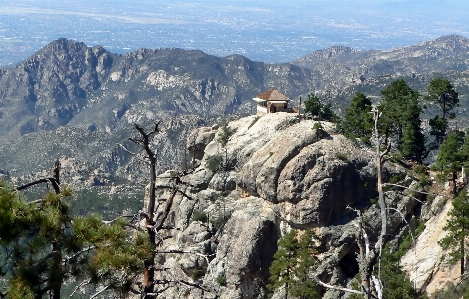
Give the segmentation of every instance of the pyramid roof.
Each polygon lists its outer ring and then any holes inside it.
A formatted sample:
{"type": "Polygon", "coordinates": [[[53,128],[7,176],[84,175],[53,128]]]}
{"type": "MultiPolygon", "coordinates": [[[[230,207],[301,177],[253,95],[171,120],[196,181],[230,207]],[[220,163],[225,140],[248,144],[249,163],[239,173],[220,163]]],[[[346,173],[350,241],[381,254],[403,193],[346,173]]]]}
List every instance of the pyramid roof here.
{"type": "Polygon", "coordinates": [[[266,101],[283,101],[281,102],[288,101],[286,102],[290,101],[290,99],[282,93],[276,89],[273,88],[256,96],[257,99],[260,99],[266,101]]]}

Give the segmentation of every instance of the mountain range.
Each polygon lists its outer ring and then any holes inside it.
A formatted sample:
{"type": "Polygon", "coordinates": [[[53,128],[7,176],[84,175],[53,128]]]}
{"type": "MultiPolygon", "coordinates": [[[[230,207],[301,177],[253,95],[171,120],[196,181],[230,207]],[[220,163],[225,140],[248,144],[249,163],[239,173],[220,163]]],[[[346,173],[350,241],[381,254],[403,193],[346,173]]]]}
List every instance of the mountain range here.
{"type": "Polygon", "coordinates": [[[159,163],[161,171],[186,163],[185,140],[190,131],[201,125],[221,124],[224,120],[254,113],[253,96],[271,88],[276,88],[292,99],[294,105],[298,105],[298,98],[314,93],[324,100],[331,102],[339,115],[355,92],[363,92],[376,101],[385,85],[398,78],[403,78],[410,86],[423,94],[429,81],[436,77],[448,77],[460,94],[461,106],[457,114],[466,115],[469,74],[469,39],[454,34],[434,40],[398,49],[358,51],[341,45],[318,51],[290,63],[274,64],[252,61],[240,55],[216,57],[197,50],[167,49],[143,49],[123,55],[111,53],[100,46],[88,47],[82,43],[62,38],[52,42],[29,58],[13,67],[0,69],[0,172],[7,176],[26,179],[51,166],[55,160],[63,156],[76,158],[79,165],[86,165],[83,176],[93,185],[105,185],[111,182],[133,180],[145,173],[134,159],[116,143],[129,147],[133,145],[126,139],[132,136],[134,123],[149,124],[158,119],[166,120],[163,133],[155,143],[161,156],[159,163]]]}

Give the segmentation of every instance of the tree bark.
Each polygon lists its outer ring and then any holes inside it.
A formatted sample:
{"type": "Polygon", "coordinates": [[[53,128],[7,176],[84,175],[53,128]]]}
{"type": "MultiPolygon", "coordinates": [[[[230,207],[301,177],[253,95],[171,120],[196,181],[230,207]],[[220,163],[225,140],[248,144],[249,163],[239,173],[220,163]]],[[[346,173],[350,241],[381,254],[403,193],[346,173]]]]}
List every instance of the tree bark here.
{"type": "Polygon", "coordinates": [[[155,210],[157,209],[156,204],[156,166],[157,158],[150,146],[150,142],[153,135],[159,132],[158,126],[160,122],[155,122],[155,126],[153,130],[148,133],[138,124],[134,125],[135,129],[140,133],[141,137],[140,139],[128,138],[133,142],[143,147],[150,165],[150,180],[149,201],[147,209],[146,228],[150,243],[152,247],[152,252],[155,252],[150,259],[144,260],[143,278],[144,298],[147,299],[152,299],[156,297],[155,295],[149,295],[154,293],[155,260],[156,244],[156,236],[154,216],[155,210]]]}
{"type": "Polygon", "coordinates": [[[63,283],[62,257],[61,244],[58,242],[52,242],[52,251],[53,255],[52,259],[53,263],[53,269],[51,269],[52,272],[50,285],[51,289],[49,293],[49,299],[61,299],[61,287],[63,283]]]}
{"type": "Polygon", "coordinates": [[[452,172],[452,176],[453,192],[453,198],[457,197],[458,193],[456,181],[457,179],[457,174],[456,172],[452,172]]]}
{"type": "MultiPolygon", "coordinates": [[[[461,257],[460,263],[460,267],[461,277],[464,273],[465,267],[465,237],[462,237],[460,241],[461,257]]],[[[464,222],[462,225],[462,231],[465,231],[464,222]]],[[[464,217],[464,214],[463,215],[464,217]]]]}

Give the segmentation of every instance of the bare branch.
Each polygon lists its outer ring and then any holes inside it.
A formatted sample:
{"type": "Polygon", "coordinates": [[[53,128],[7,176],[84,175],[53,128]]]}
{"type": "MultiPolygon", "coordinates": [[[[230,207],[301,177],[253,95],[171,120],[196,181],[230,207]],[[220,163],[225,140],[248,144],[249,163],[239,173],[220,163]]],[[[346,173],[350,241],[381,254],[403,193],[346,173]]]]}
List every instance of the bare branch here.
{"type": "Polygon", "coordinates": [[[408,187],[402,185],[389,183],[383,183],[382,186],[393,186],[402,188],[410,190],[418,193],[437,196],[449,197],[448,195],[436,193],[430,193],[418,190],[412,189],[408,187]]]}
{"type": "Polygon", "coordinates": [[[169,213],[175,196],[177,192],[177,189],[175,188],[174,187],[172,193],[170,197],[166,202],[166,204],[162,217],[159,219],[158,220],[157,224],[155,224],[154,228],[157,232],[163,226],[166,219],[169,213]]]}
{"type": "Polygon", "coordinates": [[[133,157],[142,162],[145,163],[149,164],[150,162],[141,158],[135,153],[134,153],[129,150],[123,145],[119,143],[116,144],[118,145],[125,151],[133,156],[133,157]]]}
{"type": "Polygon", "coordinates": [[[391,147],[391,141],[389,141],[385,150],[381,153],[380,154],[380,160],[383,161],[384,156],[390,151],[391,147]]]}
{"type": "MultiPolygon", "coordinates": [[[[150,293],[146,293],[146,295],[153,296],[157,296],[161,294],[167,290],[172,286],[170,285],[167,286],[155,293],[156,292],[150,293]]],[[[164,282],[165,284],[168,282],[164,282]]]]}
{"type": "Polygon", "coordinates": [[[139,214],[131,214],[127,215],[122,215],[112,220],[108,221],[102,220],[101,222],[104,224],[111,224],[115,222],[120,219],[125,218],[129,218],[136,219],[139,214]]]}
{"type": "Polygon", "coordinates": [[[44,202],[44,199],[39,199],[32,201],[26,203],[29,205],[39,203],[44,202]]]}
{"type": "Polygon", "coordinates": [[[201,290],[206,291],[208,292],[209,290],[197,284],[193,283],[183,280],[178,280],[177,282],[181,284],[186,285],[186,286],[196,288],[201,290]]]}
{"type": "Polygon", "coordinates": [[[372,280],[374,284],[375,289],[377,293],[378,298],[381,299],[382,297],[382,283],[380,278],[378,277],[377,279],[373,274],[372,276],[372,280]]]}
{"type": "Polygon", "coordinates": [[[398,209],[392,208],[387,208],[388,210],[392,210],[396,212],[400,215],[402,219],[409,228],[409,232],[414,246],[414,250],[415,250],[415,246],[416,244],[415,239],[409,224],[407,220],[405,219],[405,215],[400,211],[398,209]]]}
{"type": "Polygon", "coordinates": [[[53,172],[53,177],[49,177],[40,179],[35,181],[15,188],[15,190],[19,191],[27,188],[31,186],[37,185],[37,184],[50,182],[52,185],[56,194],[60,194],[61,190],[60,183],[60,162],[56,161],[54,165],[52,170],[53,172]]]}
{"type": "Polygon", "coordinates": [[[26,184],[21,186],[16,187],[15,190],[20,191],[32,186],[37,185],[41,183],[46,183],[50,182],[52,185],[56,194],[59,194],[60,192],[60,186],[56,179],[52,177],[47,177],[49,178],[43,178],[26,184]]]}
{"type": "Polygon", "coordinates": [[[174,250],[160,251],[156,250],[155,253],[172,254],[176,253],[179,254],[192,254],[197,255],[205,259],[207,263],[209,270],[210,276],[212,280],[212,283],[215,284],[215,280],[213,276],[213,270],[211,267],[210,262],[208,258],[211,256],[214,256],[215,254],[206,255],[198,252],[192,251],[178,250],[174,250]]]}
{"type": "Polygon", "coordinates": [[[104,287],[100,290],[91,296],[90,299],[94,299],[95,298],[100,294],[110,288],[110,285],[108,285],[104,287]]]}
{"type": "Polygon", "coordinates": [[[64,262],[71,260],[80,255],[86,252],[88,252],[93,249],[97,248],[97,246],[88,246],[90,247],[81,250],[71,256],[67,256],[63,259],[63,263],[64,262]]]}
{"type": "Polygon", "coordinates": [[[87,279],[89,280],[86,280],[82,282],[76,287],[75,287],[73,291],[70,295],[70,297],[73,297],[76,292],[82,287],[89,284],[91,281],[91,279],[87,279]]]}
{"type": "Polygon", "coordinates": [[[460,284],[468,278],[469,278],[469,272],[467,272],[463,274],[458,277],[455,278],[456,281],[460,279],[461,280],[457,283],[455,285],[453,289],[453,292],[457,289],[460,284]]]}
{"type": "Polygon", "coordinates": [[[325,283],[320,280],[316,277],[313,277],[313,278],[318,284],[322,286],[330,289],[334,289],[338,290],[355,294],[363,295],[363,292],[351,289],[340,287],[328,284],[325,283]]]}
{"type": "Polygon", "coordinates": [[[129,223],[127,223],[126,226],[134,229],[140,231],[147,231],[141,227],[140,226],[129,223]]]}

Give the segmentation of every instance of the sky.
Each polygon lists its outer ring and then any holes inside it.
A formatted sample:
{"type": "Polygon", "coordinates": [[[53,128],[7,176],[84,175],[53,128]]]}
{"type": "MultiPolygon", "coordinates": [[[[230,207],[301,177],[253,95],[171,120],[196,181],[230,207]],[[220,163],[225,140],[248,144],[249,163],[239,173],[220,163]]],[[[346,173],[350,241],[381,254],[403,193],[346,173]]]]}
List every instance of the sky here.
{"type": "Polygon", "coordinates": [[[254,60],[276,63],[289,62],[315,51],[337,45],[349,46],[358,50],[375,49],[387,49],[411,45],[455,33],[469,38],[469,2],[457,0],[436,1],[428,0],[424,1],[370,0],[357,1],[337,0],[288,0],[271,1],[232,0],[222,1],[212,0],[180,1],[98,0],[69,0],[0,0],[0,66],[13,65],[25,59],[53,40],[63,37],[83,42],[89,46],[101,45],[112,52],[122,53],[144,48],[151,49],[173,47],[188,49],[198,49],[210,54],[221,56],[240,54],[254,60]]]}

